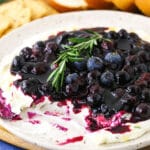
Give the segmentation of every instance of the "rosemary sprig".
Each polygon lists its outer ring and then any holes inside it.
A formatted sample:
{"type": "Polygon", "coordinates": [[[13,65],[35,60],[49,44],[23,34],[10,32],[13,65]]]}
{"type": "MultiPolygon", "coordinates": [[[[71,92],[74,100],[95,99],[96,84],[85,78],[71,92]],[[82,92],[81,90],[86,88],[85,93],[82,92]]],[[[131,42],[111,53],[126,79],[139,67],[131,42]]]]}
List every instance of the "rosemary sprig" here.
{"type": "Polygon", "coordinates": [[[92,52],[94,45],[95,47],[98,43],[98,41],[106,40],[101,35],[96,32],[90,31],[91,35],[92,33],[91,37],[85,38],[78,37],[72,38],[71,38],[68,40],[74,44],[71,46],[69,46],[63,45],[64,50],[61,51],[58,57],[52,64],[52,65],[57,64],[57,65],[56,69],[53,70],[49,76],[47,80],[49,82],[50,80],[52,84],[52,88],[53,86],[57,92],[58,92],[61,87],[63,86],[64,76],[66,68],[67,63],[70,62],[81,61],[84,59],[80,56],[83,54],[87,54],[85,55],[90,56],[92,52]]]}

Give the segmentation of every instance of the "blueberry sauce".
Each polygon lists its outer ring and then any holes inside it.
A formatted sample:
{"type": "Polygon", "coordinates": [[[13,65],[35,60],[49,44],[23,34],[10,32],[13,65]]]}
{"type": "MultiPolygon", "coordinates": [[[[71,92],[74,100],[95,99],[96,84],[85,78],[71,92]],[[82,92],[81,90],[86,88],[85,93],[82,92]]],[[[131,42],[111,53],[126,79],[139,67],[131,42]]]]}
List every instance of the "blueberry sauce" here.
{"type": "Polygon", "coordinates": [[[131,131],[129,126],[125,125],[121,125],[123,126],[119,126],[109,129],[106,130],[109,131],[113,133],[114,134],[122,134],[128,132],[130,132],[131,131]]]}
{"type": "Polygon", "coordinates": [[[34,118],[37,114],[34,112],[27,112],[28,118],[30,119],[34,118]]]}
{"type": "Polygon", "coordinates": [[[17,121],[22,120],[21,116],[19,115],[15,115],[12,119],[12,121],[17,121]]]}
{"type": "Polygon", "coordinates": [[[68,128],[65,127],[61,125],[57,124],[56,123],[55,127],[62,131],[66,132],[67,130],[68,132],[68,128]]]}
{"type": "Polygon", "coordinates": [[[69,121],[71,120],[71,118],[63,117],[62,120],[69,121]]]}
{"type": "Polygon", "coordinates": [[[43,95],[42,97],[41,97],[35,101],[34,102],[35,106],[36,105],[45,101],[45,99],[43,95]]]}
{"type": "Polygon", "coordinates": [[[88,107],[91,113],[86,119],[89,130],[94,131],[103,128],[120,126],[125,122],[140,121],[150,119],[150,52],[150,43],[143,40],[135,33],[131,32],[130,33],[123,29],[116,31],[109,31],[108,28],[93,28],[89,29],[84,29],[67,32],[66,31],[60,32],[56,35],[51,35],[46,41],[38,41],[31,47],[26,47],[21,50],[19,55],[13,59],[10,71],[14,75],[19,74],[22,78],[13,82],[16,87],[20,87],[24,93],[34,97],[34,105],[44,101],[44,96],[48,96],[52,102],[58,102],[58,106],[61,107],[67,105],[67,99],[69,99],[73,105],[73,109],[74,113],[80,113],[82,108],[88,107]],[[103,39],[97,42],[97,45],[94,46],[89,56],[82,54],[83,60],[74,62],[68,62],[64,74],[64,80],[63,85],[58,93],[53,87],[51,82],[47,82],[47,79],[51,72],[56,69],[59,65],[51,65],[58,57],[61,51],[65,51],[64,46],[69,46],[74,44],[69,39],[74,37],[87,38],[92,37],[90,30],[102,35],[103,39]],[[126,113],[131,114],[131,119],[122,119],[122,116],[126,113]]]}
{"type": "Polygon", "coordinates": [[[29,124],[30,123],[34,125],[42,123],[38,120],[29,120],[29,124]]]}
{"type": "Polygon", "coordinates": [[[10,119],[15,115],[12,113],[10,104],[6,104],[6,101],[2,94],[3,93],[1,89],[0,90],[0,117],[10,119]]]}
{"type": "Polygon", "coordinates": [[[58,112],[45,111],[44,113],[45,115],[54,116],[58,116],[63,115],[58,112]]]}
{"type": "Polygon", "coordinates": [[[83,136],[80,136],[71,138],[68,139],[64,142],[59,143],[59,145],[64,145],[74,143],[79,142],[83,140],[83,136]]]}

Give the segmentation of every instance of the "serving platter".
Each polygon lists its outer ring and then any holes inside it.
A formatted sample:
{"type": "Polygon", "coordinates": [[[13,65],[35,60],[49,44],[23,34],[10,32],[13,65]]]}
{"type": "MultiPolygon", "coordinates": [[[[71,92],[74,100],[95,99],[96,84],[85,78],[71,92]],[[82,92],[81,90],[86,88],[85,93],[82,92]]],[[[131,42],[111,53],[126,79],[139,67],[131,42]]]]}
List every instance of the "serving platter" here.
{"type": "MultiPolygon", "coordinates": [[[[8,61],[12,61],[8,57],[10,53],[14,53],[26,46],[31,45],[36,41],[46,39],[49,35],[54,34],[60,31],[67,30],[71,30],[83,28],[94,27],[109,27],[113,28],[118,29],[124,28],[130,31],[135,31],[139,34],[144,38],[150,40],[150,31],[148,30],[150,26],[150,18],[128,13],[121,12],[115,11],[84,11],[80,12],[74,12],[56,15],[51,16],[47,17],[34,21],[19,28],[13,31],[7,35],[0,39],[0,55],[2,59],[5,55],[8,59],[8,61]]],[[[30,126],[26,126],[26,122],[23,122],[22,126],[18,127],[18,124],[9,124],[11,123],[0,118],[0,125],[16,136],[34,145],[49,149],[62,149],[62,148],[54,145],[48,144],[48,141],[43,141],[44,132],[39,132],[37,138],[35,133],[29,132],[23,132],[29,129],[30,126]]],[[[150,140],[150,131],[139,138],[138,139],[122,143],[110,144],[105,145],[101,145],[98,149],[108,150],[131,149],[136,149],[144,147],[149,146],[150,140]]],[[[75,149],[78,147],[73,147],[71,149],[75,149]]],[[[69,147],[67,147],[63,149],[69,149],[69,147]]]]}

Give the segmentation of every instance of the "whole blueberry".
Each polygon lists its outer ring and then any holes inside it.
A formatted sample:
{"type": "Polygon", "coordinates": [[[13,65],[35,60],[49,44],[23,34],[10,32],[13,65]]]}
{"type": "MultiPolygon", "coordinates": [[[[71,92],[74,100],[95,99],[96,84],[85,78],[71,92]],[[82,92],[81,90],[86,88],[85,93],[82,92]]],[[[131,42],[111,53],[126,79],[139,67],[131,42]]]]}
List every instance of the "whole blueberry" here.
{"type": "Polygon", "coordinates": [[[44,50],[46,52],[50,54],[54,51],[56,51],[57,47],[57,44],[56,43],[51,41],[52,42],[48,42],[47,41],[46,46],[44,50]]]}
{"type": "Polygon", "coordinates": [[[106,86],[111,86],[112,85],[114,81],[114,77],[113,73],[109,72],[111,71],[107,71],[103,73],[100,78],[101,83],[106,86]]]}
{"type": "Polygon", "coordinates": [[[102,70],[104,65],[103,64],[103,60],[102,59],[98,57],[93,56],[89,58],[87,63],[87,67],[89,71],[96,70],[100,70],[101,71],[102,70]]]}
{"type": "Polygon", "coordinates": [[[115,78],[116,76],[116,83],[120,85],[123,85],[127,83],[130,79],[130,75],[125,71],[119,71],[117,72],[115,78]]]}
{"type": "Polygon", "coordinates": [[[44,62],[38,62],[38,64],[37,62],[31,71],[33,74],[39,75],[47,72],[48,70],[48,65],[44,62]]]}
{"type": "Polygon", "coordinates": [[[66,82],[67,84],[71,84],[75,82],[75,80],[76,82],[79,76],[77,73],[71,73],[73,74],[68,74],[66,77],[66,82]]]}
{"type": "Polygon", "coordinates": [[[25,94],[36,95],[38,94],[38,90],[37,89],[40,84],[39,80],[32,78],[28,78],[30,79],[23,80],[20,84],[21,88],[25,94]]]}
{"type": "Polygon", "coordinates": [[[22,49],[20,53],[20,55],[24,57],[25,59],[29,59],[32,53],[32,49],[28,47],[26,47],[22,49]]]}
{"type": "Polygon", "coordinates": [[[66,91],[67,95],[71,95],[77,92],[78,92],[79,86],[80,85],[73,83],[75,84],[70,84],[66,85],[66,91]]]}
{"type": "Polygon", "coordinates": [[[87,97],[87,104],[93,107],[96,107],[100,105],[102,101],[102,97],[101,94],[97,93],[93,94],[89,94],[87,97]]]}
{"type": "Polygon", "coordinates": [[[110,52],[106,54],[104,58],[105,61],[109,63],[118,64],[119,65],[122,61],[122,59],[119,53],[117,52],[110,52]]]}
{"type": "Polygon", "coordinates": [[[33,45],[34,52],[35,51],[40,51],[44,50],[45,46],[44,42],[43,41],[39,41],[37,42],[33,45]]]}
{"type": "Polygon", "coordinates": [[[129,34],[128,33],[125,29],[122,29],[118,31],[119,38],[125,39],[129,38],[129,34]]]}
{"type": "Polygon", "coordinates": [[[87,66],[86,67],[87,61],[85,60],[81,61],[77,61],[73,63],[73,66],[79,71],[81,71],[86,70],[87,66]]]}
{"type": "Polygon", "coordinates": [[[104,36],[105,38],[116,39],[118,38],[118,33],[117,33],[114,31],[108,31],[110,32],[105,32],[104,36]]]}
{"type": "Polygon", "coordinates": [[[21,72],[26,73],[31,73],[32,68],[33,70],[34,64],[35,63],[30,62],[26,62],[23,66],[21,70],[21,72]]]}
{"type": "Polygon", "coordinates": [[[24,63],[24,58],[21,56],[15,56],[15,58],[14,58],[12,63],[11,66],[11,73],[15,73],[19,71],[21,71],[19,70],[23,67],[24,63]]]}
{"type": "Polygon", "coordinates": [[[92,70],[94,71],[90,71],[87,75],[87,79],[89,84],[91,84],[95,82],[97,82],[97,79],[98,81],[101,74],[98,70],[92,70]]]}
{"type": "Polygon", "coordinates": [[[141,117],[141,118],[148,119],[150,118],[150,104],[146,103],[141,103],[136,107],[135,112],[135,113],[141,117]]]}

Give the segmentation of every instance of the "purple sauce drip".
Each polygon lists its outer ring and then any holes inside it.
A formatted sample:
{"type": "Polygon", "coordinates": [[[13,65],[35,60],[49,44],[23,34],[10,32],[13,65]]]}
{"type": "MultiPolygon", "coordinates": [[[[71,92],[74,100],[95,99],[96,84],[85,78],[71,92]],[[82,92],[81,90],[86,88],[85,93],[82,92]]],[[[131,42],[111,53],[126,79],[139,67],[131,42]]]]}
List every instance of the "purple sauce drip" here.
{"type": "Polygon", "coordinates": [[[6,104],[6,100],[2,95],[3,92],[0,88],[0,117],[7,119],[11,119],[14,115],[15,114],[11,111],[11,107],[10,104],[6,104]]]}
{"type": "Polygon", "coordinates": [[[36,124],[40,124],[40,121],[38,120],[30,120],[29,123],[31,123],[35,125],[36,124]]]}
{"type": "Polygon", "coordinates": [[[65,132],[68,131],[68,128],[65,127],[61,125],[57,124],[56,123],[56,128],[58,128],[60,130],[65,132]]]}
{"type": "Polygon", "coordinates": [[[67,139],[66,140],[65,142],[59,143],[59,145],[64,145],[72,143],[81,142],[82,141],[84,137],[82,136],[78,136],[76,137],[75,137],[67,139]]]}
{"type": "Polygon", "coordinates": [[[34,118],[37,114],[34,112],[29,112],[27,113],[28,115],[29,120],[30,119],[34,118]]]}
{"type": "Polygon", "coordinates": [[[131,131],[129,126],[125,125],[121,125],[123,126],[118,126],[114,128],[108,129],[106,130],[112,132],[114,134],[122,134],[128,132],[130,132],[131,131]]]}

